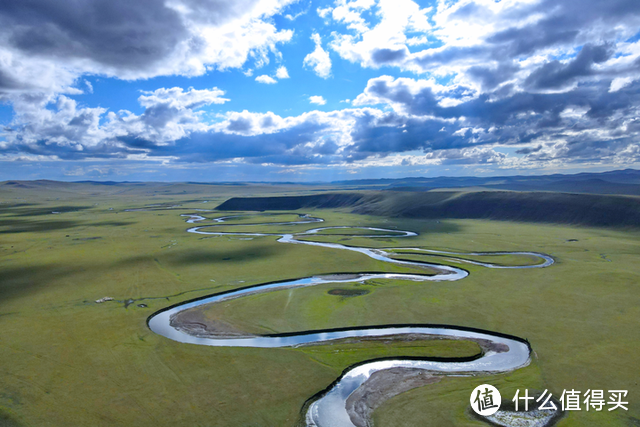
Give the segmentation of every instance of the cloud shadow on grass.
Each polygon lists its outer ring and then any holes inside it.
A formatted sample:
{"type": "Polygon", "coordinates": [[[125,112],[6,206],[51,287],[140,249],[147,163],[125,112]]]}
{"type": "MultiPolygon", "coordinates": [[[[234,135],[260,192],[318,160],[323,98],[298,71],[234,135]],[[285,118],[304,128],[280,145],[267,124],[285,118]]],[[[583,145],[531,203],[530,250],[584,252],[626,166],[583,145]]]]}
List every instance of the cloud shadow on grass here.
{"type": "Polygon", "coordinates": [[[51,221],[20,219],[0,219],[0,234],[9,234],[31,232],[46,232],[69,229],[81,226],[88,227],[114,227],[130,225],[136,222],[130,222],[107,221],[92,223],[88,223],[83,221],[73,220],[61,220],[51,221]]]}
{"type": "Polygon", "coordinates": [[[271,245],[250,245],[246,249],[234,250],[211,250],[213,249],[184,251],[172,257],[167,261],[172,264],[211,264],[227,262],[228,263],[240,263],[254,260],[267,258],[272,256],[279,251],[271,245]]]}
{"type": "Polygon", "coordinates": [[[83,211],[91,208],[94,206],[85,206],[63,205],[39,207],[32,207],[32,204],[25,203],[23,204],[18,204],[7,206],[0,205],[0,214],[3,214],[15,217],[38,216],[51,215],[53,211],[61,214],[65,213],[83,211]]]}
{"type": "Polygon", "coordinates": [[[144,255],[128,258],[123,260],[118,263],[120,265],[128,265],[146,262],[155,262],[164,263],[176,266],[179,265],[216,264],[225,263],[241,263],[270,257],[274,255],[278,252],[276,248],[268,245],[252,246],[245,249],[231,250],[222,250],[210,249],[198,250],[194,249],[186,250],[181,250],[171,249],[164,253],[159,255],[144,255]]]}
{"type": "Polygon", "coordinates": [[[72,275],[78,272],[86,271],[87,267],[82,265],[75,266],[67,265],[62,266],[58,264],[41,264],[37,265],[14,267],[0,267],[0,301],[6,301],[13,298],[22,297],[34,292],[56,280],[72,275]]]}

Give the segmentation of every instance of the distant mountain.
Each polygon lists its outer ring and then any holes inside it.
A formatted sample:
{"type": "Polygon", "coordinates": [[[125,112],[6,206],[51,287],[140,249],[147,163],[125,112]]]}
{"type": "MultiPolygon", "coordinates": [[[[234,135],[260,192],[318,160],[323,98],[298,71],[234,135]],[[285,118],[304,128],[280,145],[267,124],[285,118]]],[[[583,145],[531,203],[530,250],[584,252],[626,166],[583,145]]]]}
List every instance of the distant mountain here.
{"type": "Polygon", "coordinates": [[[493,190],[562,192],[569,193],[633,195],[640,195],[640,171],[631,169],[597,173],[582,173],[570,175],[559,174],[535,176],[469,177],[438,177],[434,178],[418,177],[350,180],[346,181],[336,181],[329,184],[320,182],[306,183],[284,182],[150,182],[80,181],[75,182],[44,180],[20,181],[15,180],[0,182],[0,188],[43,189],[53,189],[75,191],[84,188],[106,189],[112,187],[128,189],[135,188],[163,188],[168,191],[192,191],[195,187],[218,186],[245,186],[256,185],[311,188],[317,187],[323,190],[340,189],[351,191],[356,190],[384,190],[420,192],[445,189],[482,191],[493,190]]]}
{"type": "Polygon", "coordinates": [[[374,179],[341,181],[333,182],[334,185],[345,186],[351,188],[405,191],[427,191],[435,189],[458,189],[467,188],[521,191],[545,191],[579,193],[602,194],[640,195],[640,171],[631,169],[598,173],[582,173],[571,175],[558,174],[538,176],[470,177],[447,177],[425,178],[420,177],[393,179],[374,179]]]}

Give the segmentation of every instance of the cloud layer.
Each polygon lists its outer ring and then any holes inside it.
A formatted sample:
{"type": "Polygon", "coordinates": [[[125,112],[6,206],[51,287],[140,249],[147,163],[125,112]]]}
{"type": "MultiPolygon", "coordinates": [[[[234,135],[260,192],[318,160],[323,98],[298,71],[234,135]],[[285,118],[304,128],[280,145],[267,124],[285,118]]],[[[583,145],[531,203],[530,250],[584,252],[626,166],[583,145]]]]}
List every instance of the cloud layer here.
{"type": "MultiPolygon", "coordinates": [[[[349,109],[324,112],[312,110],[334,98],[313,90],[300,96],[312,111],[288,116],[271,113],[227,110],[217,115],[204,114],[209,105],[225,105],[231,98],[224,87],[200,90],[175,87],[142,92],[138,99],[142,113],[81,106],[70,97],[79,91],[79,77],[96,74],[121,79],[143,79],[164,75],[199,75],[251,65],[258,69],[275,56],[277,68],[247,81],[271,84],[290,77],[278,47],[293,40],[293,30],[278,29],[272,17],[288,8],[292,1],[144,0],[135,2],[122,0],[79,2],[34,0],[30,2],[3,2],[0,6],[0,100],[11,103],[16,117],[1,133],[0,156],[7,160],[149,159],[178,163],[214,162],[302,168],[315,164],[347,167],[421,165],[451,165],[516,169],[531,168],[559,168],[569,165],[632,165],[640,161],[640,3],[636,0],[502,0],[440,0],[427,7],[408,0],[341,0],[315,11],[328,30],[314,29],[300,36],[314,43],[297,65],[320,83],[338,79],[337,60],[377,73],[365,83],[349,109]]],[[[291,23],[307,15],[288,11],[291,23]]]]}

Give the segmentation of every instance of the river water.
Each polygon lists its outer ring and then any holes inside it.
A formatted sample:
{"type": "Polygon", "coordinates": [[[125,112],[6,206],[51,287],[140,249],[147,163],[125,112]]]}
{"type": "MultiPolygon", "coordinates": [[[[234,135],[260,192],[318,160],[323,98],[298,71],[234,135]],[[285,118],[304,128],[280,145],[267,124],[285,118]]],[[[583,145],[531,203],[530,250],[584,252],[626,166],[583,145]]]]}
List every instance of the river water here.
{"type": "MultiPolygon", "coordinates": [[[[335,243],[318,242],[296,239],[300,237],[318,235],[327,230],[345,229],[373,230],[376,234],[351,234],[355,237],[397,238],[417,236],[415,232],[365,227],[321,227],[294,234],[226,232],[212,231],[217,227],[240,216],[228,216],[212,220],[215,224],[199,226],[188,229],[188,233],[224,236],[280,236],[276,241],[287,244],[308,245],[357,252],[380,261],[417,267],[428,267],[436,270],[437,274],[369,273],[322,276],[314,276],[253,286],[217,294],[185,303],[157,312],[149,318],[148,325],[152,331],[167,338],[183,343],[213,346],[273,348],[297,346],[354,337],[374,337],[412,335],[438,336],[444,338],[480,340],[494,344],[493,348],[509,349],[505,351],[487,351],[479,358],[471,361],[455,362],[398,359],[368,362],[350,369],[323,394],[309,405],[305,418],[307,426],[324,427],[355,427],[346,408],[346,400],[356,390],[375,372],[392,368],[422,369],[438,375],[457,375],[490,374],[514,370],[529,365],[531,349],[527,343],[521,339],[500,334],[463,328],[421,325],[396,327],[359,328],[295,334],[234,338],[209,336],[194,336],[171,326],[171,318],[181,311],[207,304],[213,304],[255,294],[290,288],[313,286],[329,283],[343,283],[360,282],[372,279],[391,279],[424,282],[461,280],[469,274],[466,270],[452,266],[394,259],[383,249],[348,246],[335,243]]],[[[544,268],[554,263],[553,258],[544,254],[533,252],[456,253],[417,248],[392,248],[396,250],[410,250],[447,255],[492,255],[501,254],[526,255],[539,258],[541,262],[533,265],[519,266],[506,266],[467,260],[456,260],[492,268],[544,268]]],[[[268,223],[264,225],[289,225],[322,222],[322,219],[301,215],[298,221],[268,223]]],[[[188,223],[193,224],[207,220],[202,215],[184,215],[188,223]]],[[[246,224],[235,224],[234,226],[262,225],[258,223],[246,224]]]]}

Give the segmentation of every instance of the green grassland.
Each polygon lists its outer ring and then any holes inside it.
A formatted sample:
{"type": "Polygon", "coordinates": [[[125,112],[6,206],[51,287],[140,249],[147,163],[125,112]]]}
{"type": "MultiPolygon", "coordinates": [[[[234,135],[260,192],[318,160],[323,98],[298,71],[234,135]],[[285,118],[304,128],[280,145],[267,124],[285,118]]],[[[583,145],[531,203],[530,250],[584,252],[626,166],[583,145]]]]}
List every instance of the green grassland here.
{"type": "MultiPolygon", "coordinates": [[[[193,298],[248,285],[328,273],[368,271],[430,272],[423,269],[388,265],[356,253],[316,247],[277,243],[274,236],[251,238],[189,234],[182,213],[197,213],[211,218],[229,215],[193,211],[211,208],[234,195],[295,194],[306,189],[259,186],[134,185],[113,187],[84,185],[57,186],[47,183],[26,187],[0,186],[0,425],[51,426],[89,425],[294,426],[306,400],[333,382],[347,366],[372,358],[393,356],[462,357],[477,354],[477,345],[462,341],[439,340],[416,343],[376,342],[281,349],[215,348],[180,344],[151,333],[146,326],[146,317],[163,307],[193,298]],[[183,207],[139,212],[124,212],[150,204],[183,207]],[[107,295],[116,300],[98,304],[94,301],[107,295]]],[[[439,221],[356,215],[343,210],[305,209],[299,212],[326,219],[322,224],[235,227],[236,231],[298,232],[319,226],[366,226],[418,231],[420,236],[409,238],[374,238],[334,236],[310,236],[306,239],[372,247],[406,246],[455,251],[537,251],[552,254],[558,263],[548,269],[496,270],[461,263],[472,275],[458,282],[421,283],[379,280],[356,284],[335,284],[256,295],[205,308],[202,312],[213,318],[221,318],[246,331],[259,333],[396,323],[438,323],[480,328],[528,338],[536,352],[532,365],[512,373],[489,377],[453,378],[394,397],[375,412],[375,425],[485,425],[467,413],[469,392],[479,383],[490,382],[510,398],[516,388],[549,389],[558,398],[563,389],[629,389],[629,411],[569,413],[560,426],[631,425],[640,417],[640,389],[637,378],[639,331],[640,231],[456,219],[439,221]],[[368,290],[353,297],[328,294],[334,288],[368,290]]],[[[252,223],[252,215],[211,231],[233,231],[233,225],[252,223]]],[[[267,222],[297,219],[297,213],[267,218],[267,222]]],[[[418,256],[436,262],[438,257],[418,256]]]]}

